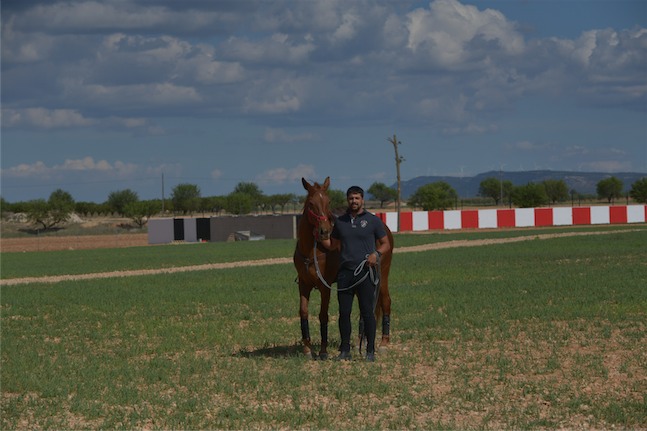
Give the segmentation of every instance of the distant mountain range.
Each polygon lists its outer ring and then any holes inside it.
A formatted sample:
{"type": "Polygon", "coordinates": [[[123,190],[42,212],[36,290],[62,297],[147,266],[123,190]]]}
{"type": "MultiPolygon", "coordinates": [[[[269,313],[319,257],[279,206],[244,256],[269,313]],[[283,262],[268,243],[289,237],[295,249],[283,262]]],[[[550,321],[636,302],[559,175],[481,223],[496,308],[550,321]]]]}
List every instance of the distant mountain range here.
{"type": "MultiPolygon", "coordinates": [[[[524,185],[530,183],[539,183],[545,180],[564,180],[570,190],[575,190],[578,194],[597,194],[596,187],[599,181],[612,176],[617,178],[623,182],[624,190],[629,191],[633,183],[643,177],[647,177],[647,173],[611,173],[557,171],[545,170],[508,172],[493,171],[485,172],[472,177],[436,176],[420,176],[401,183],[402,188],[401,193],[403,199],[407,199],[420,187],[427,184],[442,181],[446,182],[455,189],[459,197],[466,198],[477,197],[482,180],[492,177],[506,181],[510,181],[516,186],[524,185]]],[[[393,189],[397,189],[397,184],[392,184],[393,189]]]]}

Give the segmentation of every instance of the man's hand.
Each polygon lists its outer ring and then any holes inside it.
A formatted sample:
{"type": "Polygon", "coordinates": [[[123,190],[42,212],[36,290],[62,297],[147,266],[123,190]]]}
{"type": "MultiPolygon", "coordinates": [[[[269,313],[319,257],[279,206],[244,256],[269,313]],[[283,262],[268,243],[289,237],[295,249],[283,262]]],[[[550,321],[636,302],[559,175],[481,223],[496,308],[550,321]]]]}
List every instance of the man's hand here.
{"type": "Polygon", "coordinates": [[[378,253],[379,252],[372,252],[367,258],[367,262],[370,267],[374,267],[375,266],[379,263],[380,257],[378,253]]]}

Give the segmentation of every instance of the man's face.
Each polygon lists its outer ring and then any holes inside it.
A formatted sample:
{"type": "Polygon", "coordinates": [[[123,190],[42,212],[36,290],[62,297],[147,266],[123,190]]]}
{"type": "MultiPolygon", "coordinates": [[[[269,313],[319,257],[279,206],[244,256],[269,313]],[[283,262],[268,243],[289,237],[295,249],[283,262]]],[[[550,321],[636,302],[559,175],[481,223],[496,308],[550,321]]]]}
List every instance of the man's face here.
{"type": "Polygon", "coordinates": [[[363,198],[362,198],[361,194],[357,193],[352,193],[347,196],[347,201],[349,209],[353,212],[355,212],[360,211],[363,206],[364,202],[363,198]]]}

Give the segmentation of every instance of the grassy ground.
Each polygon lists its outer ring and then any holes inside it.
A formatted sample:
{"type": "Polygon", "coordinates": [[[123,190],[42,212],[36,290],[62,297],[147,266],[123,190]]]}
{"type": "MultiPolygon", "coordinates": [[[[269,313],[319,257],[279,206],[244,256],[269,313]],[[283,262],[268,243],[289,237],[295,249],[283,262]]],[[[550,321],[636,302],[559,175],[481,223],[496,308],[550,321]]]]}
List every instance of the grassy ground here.
{"type": "MultiPolygon", "coordinates": [[[[127,278],[2,287],[2,429],[172,428],[177,429],[466,429],[647,428],[647,257],[647,229],[635,232],[395,254],[390,283],[393,300],[392,347],[372,364],[364,363],[357,354],[352,362],[311,361],[301,354],[295,269],[286,265],[127,278]]],[[[191,263],[291,253],[292,242],[268,241],[260,243],[211,244],[190,246],[138,247],[139,254],[99,249],[86,260],[72,252],[2,254],[3,274],[11,268],[11,277],[85,270],[191,263]],[[35,269],[51,258],[59,264],[35,269]]],[[[400,235],[396,239],[400,245],[453,239],[443,235],[400,235]]],[[[333,347],[338,345],[336,304],[333,298],[330,329],[333,347]]],[[[318,296],[315,292],[311,312],[311,327],[315,328],[318,296]]],[[[471,238],[503,233],[471,232],[471,238]]]]}

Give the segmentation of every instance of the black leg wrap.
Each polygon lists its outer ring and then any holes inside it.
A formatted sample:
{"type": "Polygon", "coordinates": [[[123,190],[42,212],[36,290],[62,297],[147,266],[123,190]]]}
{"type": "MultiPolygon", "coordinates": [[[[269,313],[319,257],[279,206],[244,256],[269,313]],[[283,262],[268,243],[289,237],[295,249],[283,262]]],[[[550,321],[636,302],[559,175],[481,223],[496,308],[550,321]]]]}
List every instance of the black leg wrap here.
{"type": "Polygon", "coordinates": [[[309,325],[308,319],[304,319],[302,318],[300,323],[301,327],[302,339],[307,340],[311,339],[310,338],[309,325]]]}
{"type": "Polygon", "coordinates": [[[320,322],[320,327],[321,339],[322,345],[323,343],[327,344],[328,340],[328,325],[326,321],[326,323],[320,322]]]}
{"type": "Polygon", "coordinates": [[[382,335],[390,335],[390,315],[383,315],[382,320],[382,335]]]}
{"type": "Polygon", "coordinates": [[[364,327],[364,321],[360,316],[359,321],[358,335],[362,338],[365,334],[364,327]]]}

